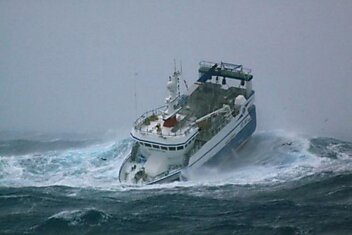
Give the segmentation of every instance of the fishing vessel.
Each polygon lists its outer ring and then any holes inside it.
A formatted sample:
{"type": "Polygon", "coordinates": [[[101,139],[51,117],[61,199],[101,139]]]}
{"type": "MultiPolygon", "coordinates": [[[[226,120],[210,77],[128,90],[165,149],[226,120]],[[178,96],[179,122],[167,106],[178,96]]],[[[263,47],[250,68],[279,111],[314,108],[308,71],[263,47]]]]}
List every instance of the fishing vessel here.
{"type": "Polygon", "coordinates": [[[253,76],[251,70],[240,65],[222,62],[218,63],[202,61],[199,65],[199,78],[184,94],[180,94],[180,82],[181,72],[176,69],[166,84],[170,95],[166,98],[166,105],[149,111],[145,113],[135,121],[130,135],[134,141],[133,147],[121,166],[119,173],[119,181],[124,184],[152,184],[169,182],[186,178],[185,172],[201,166],[215,156],[219,157],[230,154],[246,142],[256,129],[256,110],[254,102],[255,93],[252,87],[253,76]]]}

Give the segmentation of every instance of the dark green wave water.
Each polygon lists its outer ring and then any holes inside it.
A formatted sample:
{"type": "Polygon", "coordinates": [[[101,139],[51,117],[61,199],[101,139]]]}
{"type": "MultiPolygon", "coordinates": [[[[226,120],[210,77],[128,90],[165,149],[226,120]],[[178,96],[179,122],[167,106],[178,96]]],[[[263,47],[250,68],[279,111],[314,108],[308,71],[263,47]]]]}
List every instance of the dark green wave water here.
{"type": "MultiPolygon", "coordinates": [[[[190,173],[190,182],[176,182],[171,184],[139,187],[120,186],[117,181],[118,167],[130,146],[130,141],[125,141],[72,146],[71,142],[67,148],[37,149],[34,154],[30,147],[19,154],[10,151],[0,154],[0,234],[238,234],[352,234],[352,163],[352,144],[329,138],[308,139],[300,137],[287,136],[283,133],[262,133],[256,135],[238,152],[220,159],[214,159],[204,167],[190,173]]],[[[19,143],[12,143],[13,149],[19,143]]]]}

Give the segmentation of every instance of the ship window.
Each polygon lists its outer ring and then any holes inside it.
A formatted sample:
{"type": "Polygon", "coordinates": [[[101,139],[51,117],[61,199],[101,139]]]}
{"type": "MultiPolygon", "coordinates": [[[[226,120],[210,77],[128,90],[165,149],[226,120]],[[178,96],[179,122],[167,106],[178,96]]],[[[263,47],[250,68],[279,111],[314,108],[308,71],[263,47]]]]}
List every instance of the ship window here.
{"type": "Polygon", "coordinates": [[[167,147],[161,146],[162,151],[163,150],[167,150],[167,147]]]}
{"type": "Polygon", "coordinates": [[[157,145],[153,145],[153,148],[159,149],[160,147],[157,145]]]}
{"type": "Polygon", "coordinates": [[[171,151],[175,151],[176,149],[176,147],[169,147],[170,152],[171,151]]]}
{"type": "Polygon", "coordinates": [[[182,146],[179,146],[178,145],[177,150],[181,150],[185,147],[182,146]]]}
{"type": "Polygon", "coordinates": [[[151,147],[151,145],[147,143],[145,143],[146,148],[147,147],[151,147]]]}

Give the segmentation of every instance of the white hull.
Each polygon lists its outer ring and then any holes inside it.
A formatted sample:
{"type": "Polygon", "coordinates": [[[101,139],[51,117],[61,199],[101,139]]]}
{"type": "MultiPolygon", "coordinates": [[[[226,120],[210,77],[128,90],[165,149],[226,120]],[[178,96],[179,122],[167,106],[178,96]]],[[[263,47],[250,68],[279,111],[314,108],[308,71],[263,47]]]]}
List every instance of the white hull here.
{"type": "MultiPolygon", "coordinates": [[[[212,158],[223,151],[230,149],[235,150],[244,144],[252,134],[254,131],[256,126],[256,122],[255,107],[251,105],[253,105],[253,101],[251,98],[248,102],[248,107],[252,106],[254,110],[254,114],[250,113],[247,109],[240,118],[233,118],[221,131],[205,144],[190,158],[187,166],[181,169],[170,172],[169,174],[152,181],[146,183],[147,185],[159,183],[165,183],[185,179],[187,178],[183,174],[183,172],[197,168],[203,165],[212,158]]],[[[131,158],[131,154],[128,154],[122,165],[120,170],[119,177],[121,183],[125,182],[122,175],[126,167],[129,167],[128,163],[130,158],[131,158]]]]}

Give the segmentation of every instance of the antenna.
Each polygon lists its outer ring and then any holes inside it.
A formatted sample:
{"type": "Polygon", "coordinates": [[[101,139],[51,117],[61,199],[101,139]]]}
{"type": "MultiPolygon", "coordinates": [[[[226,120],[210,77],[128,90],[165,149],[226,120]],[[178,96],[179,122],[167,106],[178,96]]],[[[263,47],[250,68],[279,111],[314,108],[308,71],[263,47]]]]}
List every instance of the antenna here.
{"type": "Polygon", "coordinates": [[[174,71],[176,74],[176,59],[174,57],[174,71]]]}
{"type": "Polygon", "coordinates": [[[137,93],[136,89],[137,79],[138,74],[136,71],[134,74],[134,105],[135,117],[137,117],[138,110],[137,109],[137,93]]]}
{"type": "MultiPolygon", "coordinates": [[[[180,59],[180,75],[182,78],[183,81],[182,67],[182,62],[180,59]]],[[[180,86],[178,81],[178,96],[180,96],[180,86]]]]}
{"type": "Polygon", "coordinates": [[[180,66],[181,76],[183,74],[182,67],[182,60],[180,60],[180,66]]]}
{"type": "Polygon", "coordinates": [[[189,90],[186,80],[184,78],[183,73],[182,60],[180,60],[180,67],[182,79],[186,88],[187,92],[189,90]]]}

